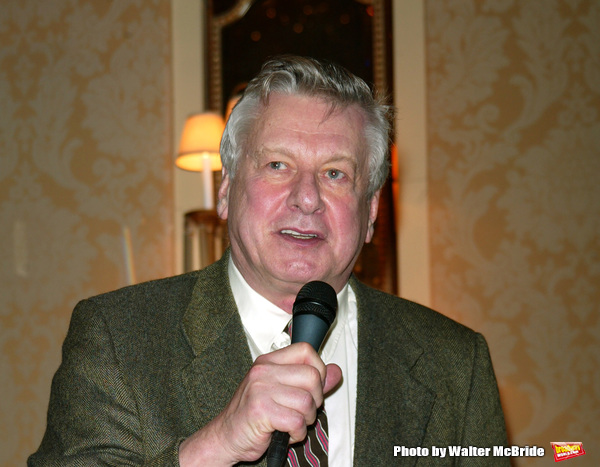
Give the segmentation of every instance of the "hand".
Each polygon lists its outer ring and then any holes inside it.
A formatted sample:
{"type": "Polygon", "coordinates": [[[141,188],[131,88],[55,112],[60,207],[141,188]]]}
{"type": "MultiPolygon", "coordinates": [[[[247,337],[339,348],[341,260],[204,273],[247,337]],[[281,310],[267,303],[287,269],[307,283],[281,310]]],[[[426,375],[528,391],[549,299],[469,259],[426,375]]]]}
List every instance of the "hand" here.
{"type": "Polygon", "coordinates": [[[280,350],[260,356],[256,360],[225,409],[206,426],[184,441],[180,448],[180,466],[211,465],[233,465],[239,462],[257,460],[268,448],[272,432],[276,430],[290,434],[290,443],[301,441],[306,437],[306,427],[315,421],[317,408],[321,406],[325,395],[341,381],[341,369],[336,365],[325,365],[311,346],[306,343],[297,343],[280,350]]]}

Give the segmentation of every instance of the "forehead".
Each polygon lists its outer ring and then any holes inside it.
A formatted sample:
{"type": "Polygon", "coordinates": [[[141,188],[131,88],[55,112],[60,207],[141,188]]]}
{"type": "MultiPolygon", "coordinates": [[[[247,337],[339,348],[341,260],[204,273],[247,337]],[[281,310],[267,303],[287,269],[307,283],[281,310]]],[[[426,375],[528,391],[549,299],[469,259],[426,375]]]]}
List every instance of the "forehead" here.
{"type": "Polygon", "coordinates": [[[296,140],[307,143],[311,141],[343,146],[354,153],[361,150],[363,144],[365,119],[363,111],[357,105],[341,106],[332,109],[331,104],[320,98],[307,96],[274,94],[270,96],[268,103],[263,108],[255,130],[255,143],[263,144],[272,140],[285,139],[290,143],[296,140]]]}

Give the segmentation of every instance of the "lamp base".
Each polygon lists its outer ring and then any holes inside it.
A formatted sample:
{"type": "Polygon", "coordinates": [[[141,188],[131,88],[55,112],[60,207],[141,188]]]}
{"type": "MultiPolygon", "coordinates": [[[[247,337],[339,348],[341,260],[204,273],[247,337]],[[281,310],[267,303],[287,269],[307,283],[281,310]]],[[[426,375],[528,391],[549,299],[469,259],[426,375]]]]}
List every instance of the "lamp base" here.
{"type": "Polygon", "coordinates": [[[184,219],[184,264],[185,272],[188,272],[206,267],[219,259],[227,247],[229,243],[227,232],[227,221],[220,218],[217,214],[216,210],[197,210],[186,213],[184,219]]]}

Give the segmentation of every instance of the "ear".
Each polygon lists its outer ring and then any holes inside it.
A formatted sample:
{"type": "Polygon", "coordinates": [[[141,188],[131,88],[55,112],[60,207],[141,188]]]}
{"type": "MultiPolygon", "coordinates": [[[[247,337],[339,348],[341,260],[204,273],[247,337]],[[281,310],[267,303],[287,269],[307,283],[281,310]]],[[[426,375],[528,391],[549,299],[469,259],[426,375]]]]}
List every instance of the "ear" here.
{"type": "Polygon", "coordinates": [[[376,220],[378,212],[379,201],[381,192],[379,189],[372,197],[369,203],[369,213],[367,231],[365,241],[365,243],[369,243],[372,239],[374,234],[374,224],[376,220]]]}
{"type": "Polygon", "coordinates": [[[216,210],[220,218],[224,220],[228,219],[228,203],[230,182],[231,182],[230,176],[226,168],[222,167],[222,180],[218,192],[218,197],[216,210]]]}

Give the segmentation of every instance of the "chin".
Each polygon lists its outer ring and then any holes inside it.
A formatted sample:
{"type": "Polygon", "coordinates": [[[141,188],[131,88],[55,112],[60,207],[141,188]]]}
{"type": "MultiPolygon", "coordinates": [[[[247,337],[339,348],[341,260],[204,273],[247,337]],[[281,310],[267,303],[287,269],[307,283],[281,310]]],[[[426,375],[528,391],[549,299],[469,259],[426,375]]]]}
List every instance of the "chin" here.
{"type": "Polygon", "coordinates": [[[322,280],[321,278],[325,275],[319,266],[314,264],[304,262],[302,263],[287,263],[281,275],[283,277],[285,277],[290,281],[301,283],[305,283],[312,280],[322,280]]]}

